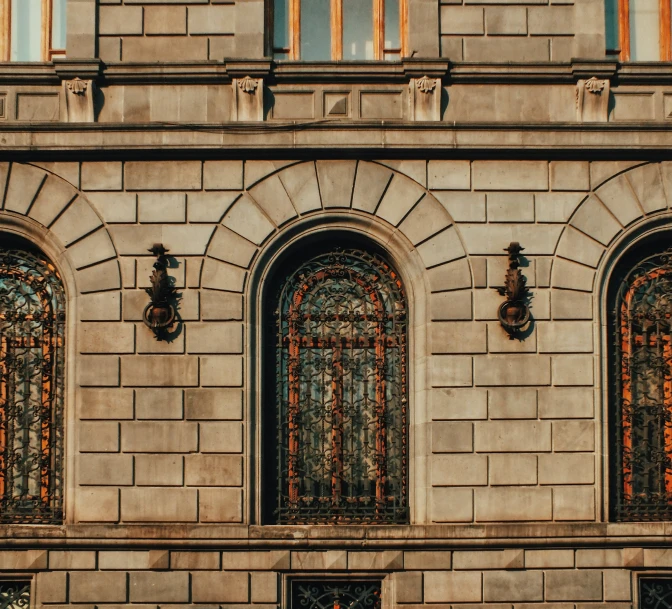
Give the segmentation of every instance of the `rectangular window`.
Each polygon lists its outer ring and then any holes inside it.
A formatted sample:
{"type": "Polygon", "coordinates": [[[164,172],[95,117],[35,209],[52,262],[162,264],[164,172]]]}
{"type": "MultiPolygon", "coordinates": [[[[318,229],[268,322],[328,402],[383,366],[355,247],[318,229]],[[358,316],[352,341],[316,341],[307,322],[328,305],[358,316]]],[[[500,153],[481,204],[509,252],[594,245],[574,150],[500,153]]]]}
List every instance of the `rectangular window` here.
{"type": "Polygon", "coordinates": [[[65,56],[66,18],[66,0],[0,0],[0,27],[2,31],[0,38],[0,60],[5,61],[28,62],[51,61],[53,56],[65,56]]]}
{"type": "Polygon", "coordinates": [[[616,55],[622,61],[672,61],[671,42],[671,28],[672,30],[670,0],[605,0],[606,38],[607,54],[616,55]]]}
{"type": "Polygon", "coordinates": [[[289,609],[381,609],[381,579],[368,578],[348,579],[322,579],[292,578],[289,583],[289,609]]]}
{"type": "Polygon", "coordinates": [[[639,609],[666,609],[672,606],[672,576],[640,576],[638,580],[639,588],[639,609]]]}

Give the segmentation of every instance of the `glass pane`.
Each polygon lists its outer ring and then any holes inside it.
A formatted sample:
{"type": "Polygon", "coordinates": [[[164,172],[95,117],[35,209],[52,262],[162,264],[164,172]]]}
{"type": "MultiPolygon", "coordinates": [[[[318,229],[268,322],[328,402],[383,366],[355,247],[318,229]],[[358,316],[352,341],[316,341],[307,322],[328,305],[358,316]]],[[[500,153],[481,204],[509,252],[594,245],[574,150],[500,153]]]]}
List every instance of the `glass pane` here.
{"type": "Polygon", "coordinates": [[[350,60],[369,60],[374,59],[373,34],[373,0],[343,0],[343,59],[350,60]]]}
{"type": "Polygon", "coordinates": [[[12,61],[41,61],[41,0],[12,0],[11,11],[11,53],[10,57],[12,61]]]}
{"type": "Polygon", "coordinates": [[[659,0],[630,0],[630,41],[631,49],[630,60],[635,61],[658,61],[660,57],[659,24],[659,0]]]}
{"type": "Polygon", "coordinates": [[[400,0],[385,0],[385,32],[384,49],[397,49],[401,47],[400,38],[400,7],[399,9],[400,0]]]}
{"type": "Polygon", "coordinates": [[[273,42],[274,56],[277,60],[286,58],[286,54],[281,51],[284,49],[288,49],[290,45],[289,38],[289,0],[275,0],[274,4],[273,21],[273,42]]]}
{"type": "Polygon", "coordinates": [[[300,27],[301,29],[300,58],[305,61],[318,60],[331,60],[330,0],[302,0],[301,7],[300,27]]]}
{"type": "Polygon", "coordinates": [[[66,4],[67,0],[52,0],[52,36],[51,49],[66,49],[66,4]]]}
{"type": "Polygon", "coordinates": [[[606,36],[606,48],[607,52],[620,49],[619,34],[618,11],[618,0],[605,0],[605,22],[606,26],[605,30],[606,36]]]}

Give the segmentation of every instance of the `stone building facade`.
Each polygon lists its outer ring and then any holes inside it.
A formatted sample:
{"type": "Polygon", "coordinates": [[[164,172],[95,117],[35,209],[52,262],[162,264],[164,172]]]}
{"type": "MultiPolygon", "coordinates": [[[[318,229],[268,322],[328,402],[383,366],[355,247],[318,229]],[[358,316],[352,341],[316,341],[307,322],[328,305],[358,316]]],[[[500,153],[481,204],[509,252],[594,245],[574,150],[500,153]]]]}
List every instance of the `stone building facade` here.
{"type": "MultiPolygon", "coordinates": [[[[621,63],[605,54],[604,4],[599,0],[407,0],[405,57],[391,62],[274,62],[269,57],[267,5],[260,0],[68,0],[67,57],[45,63],[0,65],[0,253],[34,244],[58,272],[65,296],[62,340],[62,442],[59,459],[61,522],[28,523],[21,515],[0,523],[0,590],[19,585],[33,607],[288,609],[300,606],[292,586],[374,583],[382,607],[528,609],[542,605],[557,609],[671,607],[672,549],[670,515],[614,517],[622,461],[614,455],[633,439],[621,427],[617,395],[610,293],[621,266],[643,251],[665,252],[672,227],[672,69],[668,63],[621,63]],[[407,363],[406,516],[396,523],[275,524],[264,518],[264,505],[277,499],[265,469],[265,442],[274,434],[265,333],[273,314],[268,285],[289,255],[307,256],[318,245],[343,239],[380,254],[398,271],[407,295],[407,363]],[[176,320],[161,341],[144,322],[156,243],[168,249],[167,274],[174,280],[176,320]],[[511,339],[498,319],[511,241],[525,247],[518,263],[527,283],[530,321],[511,339]]],[[[670,443],[669,418],[661,440],[670,443]]]]}

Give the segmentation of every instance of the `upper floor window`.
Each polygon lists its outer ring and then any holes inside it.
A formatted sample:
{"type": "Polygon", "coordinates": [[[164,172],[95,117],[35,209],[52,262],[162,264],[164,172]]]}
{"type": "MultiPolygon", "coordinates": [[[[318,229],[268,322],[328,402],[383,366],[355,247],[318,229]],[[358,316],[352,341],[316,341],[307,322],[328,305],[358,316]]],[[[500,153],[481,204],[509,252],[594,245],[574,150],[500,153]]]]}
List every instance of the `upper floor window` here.
{"type": "Polygon", "coordinates": [[[272,47],[274,58],[279,59],[310,61],[349,60],[393,60],[402,58],[405,16],[405,0],[273,0],[272,30],[273,38],[272,47]]]}
{"type": "Polygon", "coordinates": [[[408,464],[407,301],[399,274],[381,255],[357,248],[332,247],[310,254],[283,266],[290,271],[280,279],[268,312],[273,321],[267,332],[266,402],[268,407],[264,438],[267,490],[276,497],[266,502],[265,521],[283,524],[407,523],[408,519],[408,464]]]}
{"type": "Polygon", "coordinates": [[[0,15],[2,15],[2,35],[0,39],[0,60],[21,62],[38,61],[51,61],[53,57],[65,55],[66,35],[66,0],[0,0],[0,15]]]}
{"type": "Polygon", "coordinates": [[[672,250],[666,250],[658,241],[620,264],[610,288],[611,310],[609,320],[611,343],[611,400],[614,407],[610,410],[612,447],[612,518],[619,521],[672,520],[672,250]]]}
{"type": "Polygon", "coordinates": [[[671,36],[672,23],[671,14],[671,0],[606,0],[606,36],[607,54],[616,55],[622,61],[672,61],[671,36]]]}
{"type": "Polygon", "coordinates": [[[0,523],[60,523],[63,515],[63,444],[65,296],[61,281],[53,264],[40,253],[21,242],[7,246],[13,240],[2,234],[3,247],[0,251],[0,523]]]}

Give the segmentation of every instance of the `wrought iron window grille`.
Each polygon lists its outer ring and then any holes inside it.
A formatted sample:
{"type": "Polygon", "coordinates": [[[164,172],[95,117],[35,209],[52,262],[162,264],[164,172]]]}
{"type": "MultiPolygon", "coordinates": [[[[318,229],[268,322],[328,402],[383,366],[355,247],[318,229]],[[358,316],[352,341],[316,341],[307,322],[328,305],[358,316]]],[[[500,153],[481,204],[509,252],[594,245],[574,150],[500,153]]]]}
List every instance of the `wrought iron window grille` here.
{"type": "Polygon", "coordinates": [[[672,609],[672,576],[639,576],[638,583],[639,609],[672,609]]]}
{"type": "Polygon", "coordinates": [[[0,609],[29,609],[31,598],[31,579],[11,580],[0,580],[0,609]]]}
{"type": "Polygon", "coordinates": [[[312,579],[296,578],[289,581],[289,609],[381,609],[381,579],[312,579]]]}
{"type": "Polygon", "coordinates": [[[672,249],[642,257],[619,274],[620,279],[614,287],[610,316],[611,352],[611,388],[613,409],[611,418],[612,454],[612,517],[618,521],[649,521],[672,520],[672,249]]]}
{"type": "Polygon", "coordinates": [[[333,248],[309,257],[282,278],[270,312],[274,325],[268,331],[267,349],[275,356],[269,367],[275,379],[268,384],[268,405],[274,424],[265,428],[275,430],[274,466],[267,474],[270,488],[276,487],[275,511],[266,519],[278,524],[370,524],[403,523],[408,521],[407,485],[408,469],[407,301],[399,275],[382,256],[356,248],[333,248]]]}
{"type": "Polygon", "coordinates": [[[65,339],[65,295],[59,275],[53,264],[40,254],[21,249],[0,250],[0,523],[22,523],[45,524],[63,522],[63,442],[65,339]]]}

